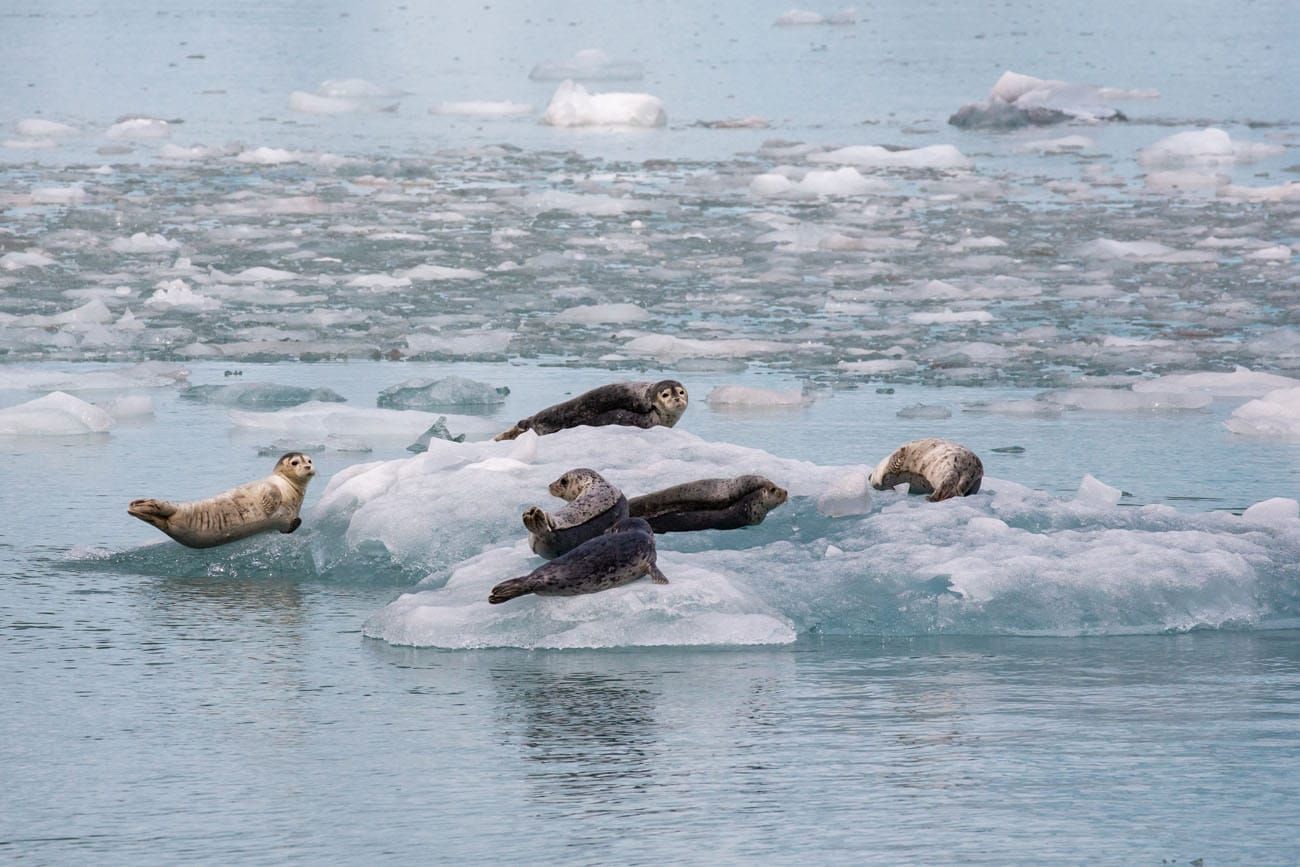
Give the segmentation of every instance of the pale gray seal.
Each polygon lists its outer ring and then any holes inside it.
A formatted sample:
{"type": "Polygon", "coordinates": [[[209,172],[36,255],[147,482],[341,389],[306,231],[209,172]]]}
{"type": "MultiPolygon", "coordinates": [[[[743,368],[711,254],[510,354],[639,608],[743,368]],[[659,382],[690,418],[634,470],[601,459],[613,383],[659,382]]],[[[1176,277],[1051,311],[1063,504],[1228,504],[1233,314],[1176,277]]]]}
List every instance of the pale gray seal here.
{"type": "Polygon", "coordinates": [[[762,475],[743,475],[730,479],[699,479],[634,498],[629,501],[629,515],[646,519],[656,533],[717,529],[734,529],[761,523],[768,512],[786,502],[789,493],[762,475]]]}
{"type": "Polygon", "coordinates": [[[871,474],[870,481],[876,489],[887,489],[906,482],[911,493],[927,493],[931,502],[978,493],[981,484],[983,469],[980,459],[974,452],[962,445],[939,438],[928,438],[905,443],[880,462],[871,474]]]}
{"type": "Polygon", "coordinates": [[[656,382],[621,382],[598,387],[569,400],[546,408],[518,422],[509,429],[496,436],[495,440],[513,440],[529,429],[543,435],[578,426],[624,425],[645,428],[657,426],[674,426],[688,406],[688,396],[685,387],[675,379],[656,382]]]}
{"type": "Polygon", "coordinates": [[[530,545],[534,553],[547,559],[552,559],[603,533],[621,519],[628,517],[628,502],[620,490],[609,483],[594,470],[579,468],[566,472],[548,487],[552,495],[567,501],[568,505],[552,515],[535,506],[522,513],[522,520],[530,535],[530,545]]]}
{"type": "Polygon", "coordinates": [[[156,527],[179,543],[192,548],[205,548],[220,545],[265,531],[276,530],[286,534],[294,532],[302,523],[299,513],[308,483],[315,473],[311,458],[299,452],[290,452],[280,457],[271,476],[244,484],[207,499],[178,503],[154,499],[138,499],[129,504],[128,513],[156,527]]]}
{"type": "Polygon", "coordinates": [[[655,584],[667,584],[668,580],[657,567],[654,534],[648,523],[640,518],[624,518],[616,523],[605,533],[587,541],[565,554],[537,568],[527,575],[502,582],[492,588],[488,601],[494,605],[528,593],[546,596],[567,596],[598,592],[626,584],[648,575],[655,584]]]}

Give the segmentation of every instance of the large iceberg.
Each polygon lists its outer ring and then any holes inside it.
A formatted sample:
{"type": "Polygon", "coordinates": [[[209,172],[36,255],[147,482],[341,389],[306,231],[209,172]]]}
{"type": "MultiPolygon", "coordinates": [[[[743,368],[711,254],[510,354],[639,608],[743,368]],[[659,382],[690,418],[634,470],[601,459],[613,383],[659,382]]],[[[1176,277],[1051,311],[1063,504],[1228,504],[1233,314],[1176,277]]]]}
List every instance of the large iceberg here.
{"type": "Polygon", "coordinates": [[[582,85],[566,79],[556,90],[542,118],[544,124],[561,127],[604,126],[658,127],[667,124],[662,99],[645,93],[591,93],[582,85]]]}

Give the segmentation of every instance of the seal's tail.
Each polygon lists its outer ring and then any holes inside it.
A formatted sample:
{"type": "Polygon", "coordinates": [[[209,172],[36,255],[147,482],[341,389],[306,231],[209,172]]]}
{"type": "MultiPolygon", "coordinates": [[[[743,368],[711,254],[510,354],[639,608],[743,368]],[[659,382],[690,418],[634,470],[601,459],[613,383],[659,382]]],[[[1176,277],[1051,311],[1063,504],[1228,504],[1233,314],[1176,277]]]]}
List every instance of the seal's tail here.
{"type": "Polygon", "coordinates": [[[498,604],[523,595],[533,592],[531,588],[527,586],[527,577],[519,577],[502,582],[492,588],[488,601],[492,604],[498,604]]]}
{"type": "Polygon", "coordinates": [[[178,507],[173,503],[166,501],[154,499],[138,499],[131,502],[128,507],[128,513],[155,526],[160,527],[166,523],[167,519],[176,513],[178,507]]]}

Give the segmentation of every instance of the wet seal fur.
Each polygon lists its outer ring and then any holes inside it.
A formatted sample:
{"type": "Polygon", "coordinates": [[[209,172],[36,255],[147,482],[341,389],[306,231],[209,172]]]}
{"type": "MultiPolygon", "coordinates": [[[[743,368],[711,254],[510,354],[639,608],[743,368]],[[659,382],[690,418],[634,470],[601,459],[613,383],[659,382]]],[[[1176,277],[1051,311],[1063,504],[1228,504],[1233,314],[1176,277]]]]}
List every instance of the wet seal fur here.
{"type": "Polygon", "coordinates": [[[958,443],[938,438],[926,438],[905,443],[878,464],[869,477],[875,489],[888,489],[902,483],[908,483],[910,493],[930,494],[929,501],[935,502],[958,496],[966,496],[979,492],[983,474],[982,462],[974,452],[958,443]]]}
{"type": "Polygon", "coordinates": [[[762,475],[743,475],[730,479],[699,479],[634,498],[629,503],[629,515],[646,519],[656,533],[676,532],[715,529],[725,530],[760,524],[771,510],[786,502],[789,493],[762,475]]]}
{"type": "Polygon", "coordinates": [[[627,584],[648,575],[655,584],[667,584],[668,580],[657,567],[654,534],[650,526],[643,518],[623,518],[603,534],[587,541],[571,551],[539,567],[527,575],[503,581],[491,589],[488,602],[497,604],[531,593],[544,596],[569,596],[598,592],[627,584]]]}
{"type": "Polygon", "coordinates": [[[580,468],[567,471],[549,486],[549,493],[566,501],[568,505],[552,515],[535,506],[522,513],[522,520],[530,535],[530,548],[538,555],[550,560],[564,554],[585,542],[602,534],[616,523],[629,516],[628,502],[622,492],[593,470],[580,468]]]}
{"type": "Polygon", "coordinates": [[[546,408],[525,419],[495,437],[496,441],[513,440],[529,429],[543,435],[582,425],[594,426],[621,425],[648,428],[656,426],[673,427],[687,408],[688,396],[685,387],[675,379],[656,382],[621,382],[597,387],[569,400],[546,408]]]}
{"type": "Polygon", "coordinates": [[[315,473],[311,458],[301,452],[290,452],[279,458],[271,476],[244,484],[207,499],[178,503],[155,499],[137,499],[129,504],[128,513],[154,526],[181,544],[193,548],[205,548],[217,546],[263,532],[277,530],[285,534],[294,532],[302,523],[299,513],[307,485],[315,473]]]}

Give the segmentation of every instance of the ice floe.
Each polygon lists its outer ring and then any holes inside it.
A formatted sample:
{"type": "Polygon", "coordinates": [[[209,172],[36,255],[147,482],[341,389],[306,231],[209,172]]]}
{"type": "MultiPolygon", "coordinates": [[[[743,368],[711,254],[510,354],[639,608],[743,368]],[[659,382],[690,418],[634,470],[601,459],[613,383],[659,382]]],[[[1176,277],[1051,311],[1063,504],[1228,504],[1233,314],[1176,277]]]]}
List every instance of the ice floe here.
{"type": "Polygon", "coordinates": [[[324,80],[314,92],[294,91],[289,95],[289,105],[292,110],[309,114],[329,115],[371,111],[392,111],[398,106],[402,92],[361,79],[324,80]]]}
{"type": "Polygon", "coordinates": [[[542,118],[542,123],[559,127],[605,126],[654,127],[666,125],[667,119],[662,100],[647,93],[623,93],[619,92],[591,93],[582,85],[566,79],[556,90],[542,118]]]}
{"type": "Polygon", "coordinates": [[[381,391],[377,399],[377,405],[382,408],[409,410],[420,410],[453,407],[479,407],[502,405],[509,392],[509,387],[494,387],[484,383],[458,376],[450,376],[437,379],[418,378],[405,380],[381,391]]]}
{"type": "Polygon", "coordinates": [[[1084,122],[1125,119],[1124,114],[1109,103],[1120,99],[1153,98],[1158,95],[1151,91],[1129,91],[1039,78],[1006,70],[997,81],[985,102],[964,105],[949,118],[949,123],[957,127],[980,129],[1007,129],[1033,125],[1046,125],[1070,120],[1084,122]]]}
{"type": "Polygon", "coordinates": [[[129,117],[121,120],[109,127],[104,134],[106,138],[128,140],[156,140],[166,138],[171,135],[171,125],[166,121],[161,119],[145,117],[129,117]]]}
{"type": "Polygon", "coordinates": [[[1254,436],[1300,438],[1300,387],[1289,387],[1267,392],[1262,397],[1252,400],[1236,409],[1226,423],[1227,427],[1235,433],[1254,436]]]}
{"type": "MultiPolygon", "coordinates": [[[[344,436],[360,438],[411,441],[418,437],[440,418],[437,414],[407,410],[381,409],[365,409],[341,406],[332,402],[310,401],[294,407],[270,412],[230,411],[230,418],[236,427],[283,436],[293,436],[313,441],[332,436],[344,436]]],[[[493,422],[470,416],[445,416],[446,423],[453,431],[475,437],[489,436],[496,433],[500,426],[493,422]]]]}
{"type": "Polygon", "coordinates": [[[66,436],[105,432],[114,426],[115,420],[106,410],[61,391],[56,391],[50,394],[15,406],[0,410],[0,436],[66,436]]]}
{"type": "Polygon", "coordinates": [[[193,401],[242,408],[290,407],[309,402],[330,403],[344,402],[345,398],[329,388],[312,388],[257,382],[240,382],[225,384],[211,384],[191,386],[181,391],[180,397],[193,401]]]}
{"type": "Polygon", "coordinates": [[[1163,138],[1140,151],[1138,157],[1142,165],[1151,167],[1184,165],[1188,164],[1213,165],[1248,162],[1283,153],[1285,148],[1275,144],[1235,140],[1223,129],[1208,127],[1202,130],[1182,132],[1163,138]]]}
{"type": "Polygon", "coordinates": [[[840,26],[857,24],[857,13],[855,8],[848,7],[829,14],[823,14],[815,11],[796,8],[791,9],[777,17],[774,22],[774,26],[783,27],[790,27],[823,25],[840,26]]]}

